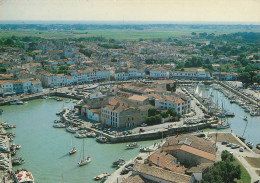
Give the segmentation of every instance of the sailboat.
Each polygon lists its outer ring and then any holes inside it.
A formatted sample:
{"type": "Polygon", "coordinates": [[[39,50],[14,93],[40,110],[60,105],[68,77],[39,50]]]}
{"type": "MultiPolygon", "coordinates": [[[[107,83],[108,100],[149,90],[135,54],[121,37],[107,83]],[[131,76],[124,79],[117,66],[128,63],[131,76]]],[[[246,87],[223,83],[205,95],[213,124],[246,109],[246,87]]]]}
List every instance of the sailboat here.
{"type": "Polygon", "coordinates": [[[74,146],[73,148],[72,140],[72,136],[71,139],[71,148],[72,148],[70,152],[69,151],[69,155],[75,154],[77,151],[77,150],[74,146]]]}
{"type": "Polygon", "coordinates": [[[84,138],[83,140],[83,155],[82,159],[78,162],[78,165],[81,166],[85,165],[91,162],[91,158],[88,156],[89,157],[85,157],[84,150],[84,138]]]}

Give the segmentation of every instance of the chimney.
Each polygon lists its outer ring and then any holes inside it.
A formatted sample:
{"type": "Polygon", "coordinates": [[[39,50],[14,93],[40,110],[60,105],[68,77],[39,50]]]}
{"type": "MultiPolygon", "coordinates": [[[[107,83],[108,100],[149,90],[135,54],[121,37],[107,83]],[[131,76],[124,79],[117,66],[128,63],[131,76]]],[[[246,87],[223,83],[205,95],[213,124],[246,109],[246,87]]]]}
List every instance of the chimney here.
{"type": "Polygon", "coordinates": [[[160,166],[159,161],[160,158],[158,156],[157,161],[157,166],[160,166]]]}

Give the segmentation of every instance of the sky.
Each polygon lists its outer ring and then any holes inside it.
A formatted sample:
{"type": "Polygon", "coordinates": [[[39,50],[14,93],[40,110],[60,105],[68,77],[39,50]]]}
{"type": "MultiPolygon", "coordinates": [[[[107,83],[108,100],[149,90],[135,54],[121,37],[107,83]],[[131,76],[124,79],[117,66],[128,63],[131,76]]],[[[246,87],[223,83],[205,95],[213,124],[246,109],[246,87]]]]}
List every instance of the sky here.
{"type": "Polygon", "coordinates": [[[25,21],[27,20],[32,21],[46,20],[44,21],[56,20],[71,21],[75,20],[80,21],[120,21],[124,22],[131,21],[156,21],[185,22],[244,22],[242,23],[249,22],[260,24],[260,0],[0,0],[0,21],[20,20],[25,21]]]}

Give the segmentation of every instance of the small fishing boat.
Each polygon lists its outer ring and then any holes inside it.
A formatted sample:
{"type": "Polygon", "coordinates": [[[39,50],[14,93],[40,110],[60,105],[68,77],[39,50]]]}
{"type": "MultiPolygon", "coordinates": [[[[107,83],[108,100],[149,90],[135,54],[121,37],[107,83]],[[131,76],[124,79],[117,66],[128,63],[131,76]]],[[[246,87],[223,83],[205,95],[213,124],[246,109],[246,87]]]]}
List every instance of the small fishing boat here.
{"type": "Polygon", "coordinates": [[[83,166],[86,165],[91,162],[91,158],[88,156],[89,157],[85,157],[84,150],[84,138],[83,140],[83,157],[82,158],[78,163],[79,166],[83,166]]]}
{"type": "Polygon", "coordinates": [[[235,100],[230,100],[231,105],[233,103],[235,103],[235,100]]]}
{"type": "Polygon", "coordinates": [[[226,117],[234,117],[235,115],[236,114],[229,112],[225,112],[227,113],[224,113],[226,117]]]}
{"type": "Polygon", "coordinates": [[[256,148],[260,150],[260,143],[256,145],[256,148]]]}
{"type": "Polygon", "coordinates": [[[113,168],[114,167],[118,167],[118,165],[123,164],[125,164],[125,160],[121,159],[118,160],[112,163],[113,168]]]}
{"type": "Polygon", "coordinates": [[[18,102],[18,100],[12,100],[14,101],[10,101],[10,105],[16,105],[18,102]]]}
{"type": "Polygon", "coordinates": [[[100,143],[105,143],[109,140],[105,137],[101,136],[100,137],[96,137],[96,141],[100,143]]]}
{"type": "Polygon", "coordinates": [[[17,104],[17,105],[21,105],[26,104],[22,101],[18,101],[17,104]]]}
{"type": "Polygon", "coordinates": [[[0,109],[0,116],[3,112],[3,109],[0,109]]]}
{"type": "Polygon", "coordinates": [[[243,120],[246,121],[248,120],[246,115],[245,117],[244,115],[243,120]]]}
{"type": "Polygon", "coordinates": [[[126,145],[126,149],[133,149],[139,147],[139,143],[138,145],[135,141],[135,143],[133,143],[126,145]]]}
{"type": "Polygon", "coordinates": [[[26,163],[24,162],[26,161],[21,158],[17,158],[19,157],[12,159],[12,165],[20,165],[24,163],[26,163]]]}
{"type": "Polygon", "coordinates": [[[86,138],[88,136],[85,134],[76,134],[75,137],[78,138],[86,138]]]}
{"type": "Polygon", "coordinates": [[[140,152],[152,152],[155,151],[147,147],[143,147],[145,148],[140,148],[140,152]]]}
{"type": "Polygon", "coordinates": [[[253,145],[254,147],[253,143],[249,142],[247,142],[246,145],[251,149],[253,149],[253,145]]]}
{"type": "Polygon", "coordinates": [[[74,146],[69,153],[69,155],[75,154],[77,151],[77,150],[74,146]]]}
{"type": "Polygon", "coordinates": [[[22,146],[18,144],[17,146],[16,144],[16,149],[20,149],[21,147],[22,146]]]}
{"type": "Polygon", "coordinates": [[[58,98],[55,100],[59,101],[63,101],[63,99],[62,98],[58,98]]]}
{"type": "Polygon", "coordinates": [[[66,127],[65,124],[59,123],[57,123],[52,126],[55,128],[65,128],[66,127]]]}
{"type": "Polygon", "coordinates": [[[108,173],[103,173],[101,174],[100,174],[94,177],[94,180],[97,180],[95,181],[103,179],[103,177],[112,175],[108,173]]]}
{"type": "Polygon", "coordinates": [[[70,127],[70,126],[66,128],[67,131],[71,133],[75,133],[79,130],[78,129],[77,127],[70,127]]]}

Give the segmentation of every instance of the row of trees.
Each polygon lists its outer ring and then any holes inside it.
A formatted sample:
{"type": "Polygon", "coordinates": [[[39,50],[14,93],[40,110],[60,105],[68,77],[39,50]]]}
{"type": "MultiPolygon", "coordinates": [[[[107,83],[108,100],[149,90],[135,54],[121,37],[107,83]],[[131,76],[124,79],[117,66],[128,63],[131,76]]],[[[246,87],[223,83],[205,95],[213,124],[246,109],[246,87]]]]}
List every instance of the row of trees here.
{"type": "Polygon", "coordinates": [[[166,112],[158,110],[159,109],[154,108],[150,108],[148,111],[148,117],[146,117],[146,123],[150,125],[159,124],[161,123],[162,118],[172,117],[176,117],[180,118],[182,116],[176,112],[173,108],[169,108],[166,112]]]}

